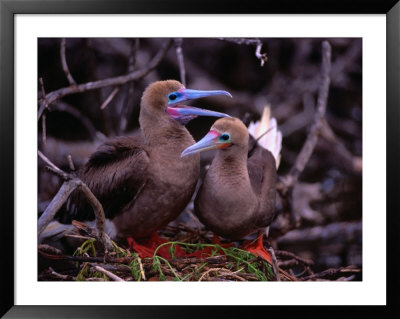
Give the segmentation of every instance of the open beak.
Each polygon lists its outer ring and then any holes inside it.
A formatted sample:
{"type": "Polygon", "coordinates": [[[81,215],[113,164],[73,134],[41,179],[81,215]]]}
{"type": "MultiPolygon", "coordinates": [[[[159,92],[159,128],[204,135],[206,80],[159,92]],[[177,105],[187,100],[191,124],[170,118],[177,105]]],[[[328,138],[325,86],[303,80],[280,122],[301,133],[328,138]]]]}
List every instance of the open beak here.
{"type": "Polygon", "coordinates": [[[224,147],[229,145],[229,143],[220,142],[218,139],[220,135],[221,134],[213,130],[209,130],[211,131],[199,141],[191,146],[187,148],[182,152],[181,157],[183,157],[194,154],[204,151],[208,150],[224,148],[224,147]]]}
{"type": "Polygon", "coordinates": [[[231,117],[229,115],[224,113],[183,105],[179,104],[184,101],[196,99],[204,97],[220,95],[232,96],[229,92],[220,90],[210,91],[193,90],[185,88],[176,92],[179,93],[174,101],[169,101],[167,106],[166,111],[170,116],[179,122],[184,125],[188,123],[191,120],[199,116],[227,117],[231,117]]]}

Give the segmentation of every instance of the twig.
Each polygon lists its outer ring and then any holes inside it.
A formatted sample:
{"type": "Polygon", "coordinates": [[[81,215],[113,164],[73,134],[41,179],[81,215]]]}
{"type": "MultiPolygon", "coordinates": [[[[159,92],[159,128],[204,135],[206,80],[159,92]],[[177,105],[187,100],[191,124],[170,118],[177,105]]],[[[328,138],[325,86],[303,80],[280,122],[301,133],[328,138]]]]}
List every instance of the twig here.
{"type": "Polygon", "coordinates": [[[328,149],[331,153],[332,151],[335,153],[339,160],[338,162],[342,164],[345,169],[351,171],[349,172],[361,174],[362,172],[362,162],[361,157],[354,156],[347,148],[343,142],[334,132],[326,120],[324,118],[323,125],[321,131],[321,135],[322,141],[326,141],[328,145],[320,145],[323,143],[319,143],[318,147],[328,149]]]}
{"type": "Polygon", "coordinates": [[[262,46],[262,42],[258,39],[254,39],[236,38],[218,38],[221,40],[235,43],[241,45],[243,44],[247,45],[251,45],[256,47],[255,56],[260,60],[261,66],[262,67],[268,59],[267,54],[265,53],[261,53],[262,46]]]}
{"type": "MultiPolygon", "coordinates": [[[[120,121],[119,126],[117,130],[119,135],[120,134],[125,131],[128,123],[128,119],[132,112],[134,103],[132,103],[134,91],[134,81],[128,83],[128,92],[126,96],[125,100],[120,113],[120,121]]],[[[139,39],[134,39],[131,43],[130,53],[128,61],[128,73],[132,73],[134,71],[136,62],[136,55],[139,48],[139,43],[140,45],[139,39]]]]}
{"type": "Polygon", "coordinates": [[[58,260],[67,260],[80,262],[101,263],[107,262],[111,263],[124,264],[128,264],[134,259],[131,257],[112,258],[107,256],[101,257],[79,256],[60,255],[56,254],[49,254],[46,250],[41,248],[44,245],[42,244],[40,245],[39,246],[39,253],[44,257],[49,259],[58,260]]]}
{"type": "Polygon", "coordinates": [[[73,178],[71,175],[64,172],[60,169],[54,164],[39,150],[38,149],[38,154],[41,159],[50,167],[47,168],[51,170],[51,171],[59,176],[65,180],[68,180],[73,178]]]}
{"type": "MultiPolygon", "coordinates": [[[[362,225],[361,221],[356,221],[354,222],[333,222],[324,226],[316,226],[308,228],[298,229],[293,230],[278,238],[278,245],[287,247],[291,245],[297,245],[295,246],[305,245],[309,248],[322,245],[323,244],[329,243],[334,240],[339,244],[343,245],[344,244],[348,245],[350,243],[356,241],[361,237],[362,229],[362,225]]],[[[300,258],[292,256],[294,258],[300,258]]]]}
{"type": "Polygon", "coordinates": [[[75,171],[75,167],[72,159],[72,156],[69,154],[67,157],[70,169],[72,170],[70,171],[75,171]]]}
{"type": "Polygon", "coordinates": [[[272,267],[277,281],[281,281],[280,276],[277,264],[277,261],[274,250],[271,246],[268,250],[271,256],[272,263],[272,267]]]}
{"type": "Polygon", "coordinates": [[[76,86],[76,83],[71,74],[66,60],[66,39],[64,38],[61,39],[60,48],[60,55],[62,67],[65,74],[67,78],[70,85],[72,86],[76,86]]]}
{"type": "Polygon", "coordinates": [[[49,109],[49,107],[50,103],[48,101],[46,97],[46,93],[45,92],[43,78],[41,77],[40,76],[39,81],[42,96],[41,98],[42,102],[39,109],[38,114],[38,120],[39,120],[43,113],[45,109],[49,109]]]}
{"type": "Polygon", "coordinates": [[[98,233],[97,235],[100,242],[102,243],[106,250],[114,248],[109,237],[105,232],[105,217],[103,208],[101,204],[91,191],[86,184],[73,174],[67,174],[52,163],[45,155],[38,151],[39,156],[48,164],[51,171],[65,180],[60,189],[55,196],[39,219],[38,224],[38,234],[40,235],[53,218],[54,216],[66,201],[72,192],[76,189],[80,190],[84,195],[92,207],[95,214],[96,222],[96,226],[98,233]]]}
{"type": "Polygon", "coordinates": [[[314,279],[322,278],[328,276],[332,276],[343,273],[357,273],[361,272],[361,269],[357,268],[343,267],[339,267],[341,268],[335,269],[331,268],[321,272],[308,276],[301,278],[300,279],[300,280],[305,281],[309,280],[314,279]]]}
{"type": "Polygon", "coordinates": [[[293,281],[297,281],[299,280],[295,277],[289,274],[280,268],[279,269],[279,273],[288,279],[288,280],[293,281]]]}
{"type": "Polygon", "coordinates": [[[322,54],[321,79],[318,96],[317,107],[313,125],[312,126],[305,142],[293,166],[288,174],[282,178],[282,180],[278,183],[277,188],[282,195],[286,195],[289,188],[291,188],[297,181],[299,176],[307,164],[318,140],[318,137],[323,126],[323,120],[325,115],[330,81],[331,59],[331,47],[328,41],[323,41],[322,46],[323,51],[322,54]]]}
{"type": "Polygon", "coordinates": [[[289,259],[291,260],[282,261],[278,262],[278,267],[283,268],[291,268],[295,266],[302,265],[304,265],[297,260],[295,259],[289,259]]]}
{"type": "Polygon", "coordinates": [[[184,60],[182,50],[182,42],[183,42],[182,38],[177,38],[176,40],[175,38],[176,53],[179,66],[181,83],[185,86],[186,86],[186,81],[184,60]]]}
{"type": "Polygon", "coordinates": [[[164,44],[160,50],[146,66],[140,70],[124,75],[105,79],[92,82],[83,83],[75,86],[71,86],[59,89],[51,92],[46,95],[44,100],[42,97],[39,102],[41,106],[45,103],[45,98],[49,104],[53,102],[62,97],[76,93],[80,93],[109,86],[115,86],[122,85],[130,81],[137,80],[145,76],[155,68],[156,68],[163,58],[172,44],[173,40],[167,40],[164,44]]]}
{"type": "Polygon", "coordinates": [[[138,262],[141,275],[143,280],[146,280],[146,278],[143,267],[142,261],[140,257],[138,255],[137,258],[138,262]]]}
{"type": "Polygon", "coordinates": [[[101,263],[103,264],[95,263],[91,263],[92,266],[98,266],[102,267],[107,270],[110,271],[122,272],[131,274],[131,269],[128,265],[120,264],[107,264],[101,263]]]}
{"type": "Polygon", "coordinates": [[[49,245],[45,244],[41,244],[38,246],[38,250],[44,252],[48,254],[61,255],[62,255],[62,251],[59,249],[49,245]]]}
{"type": "Polygon", "coordinates": [[[42,117],[42,140],[44,145],[46,145],[46,114],[43,114],[42,117]]]}
{"type": "MultiPolygon", "coordinates": [[[[198,281],[202,281],[204,277],[210,273],[211,272],[216,272],[224,276],[230,276],[234,278],[238,279],[241,281],[246,281],[245,279],[241,277],[236,274],[238,272],[231,272],[230,270],[223,268],[211,268],[202,274],[198,281]]],[[[241,271],[242,269],[238,270],[241,271]]]]}
{"type": "Polygon", "coordinates": [[[63,275],[59,273],[58,273],[51,267],[49,267],[49,268],[51,275],[52,275],[57,278],[62,280],[75,281],[76,279],[77,278],[69,275],[63,275]]]}
{"type": "Polygon", "coordinates": [[[290,252],[286,251],[279,250],[275,250],[275,254],[278,256],[283,257],[287,257],[292,258],[306,265],[312,265],[315,263],[311,260],[305,259],[298,256],[290,252]]]}
{"type": "Polygon", "coordinates": [[[96,265],[94,265],[94,268],[98,271],[104,274],[110,278],[111,279],[115,281],[121,281],[123,282],[126,281],[116,275],[107,270],[100,266],[96,265]]]}
{"type": "Polygon", "coordinates": [[[110,94],[102,104],[100,107],[101,110],[104,110],[113,99],[120,90],[120,86],[117,86],[110,94]]]}

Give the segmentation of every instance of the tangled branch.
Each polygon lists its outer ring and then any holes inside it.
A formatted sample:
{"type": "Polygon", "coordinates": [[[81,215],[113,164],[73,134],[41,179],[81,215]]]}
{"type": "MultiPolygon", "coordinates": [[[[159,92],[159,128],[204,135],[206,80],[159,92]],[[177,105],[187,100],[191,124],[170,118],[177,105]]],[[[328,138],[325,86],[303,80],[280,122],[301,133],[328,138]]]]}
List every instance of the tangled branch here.
{"type": "Polygon", "coordinates": [[[144,77],[150,72],[155,69],[162,60],[165,55],[171,46],[174,40],[167,40],[163,45],[161,49],[145,67],[141,69],[125,75],[109,78],[102,80],[80,84],[75,86],[71,86],[63,88],[53,91],[49,93],[44,97],[39,100],[39,105],[40,105],[38,118],[40,118],[46,106],[52,103],[58,99],[68,95],[85,92],[91,90],[102,88],[108,86],[117,86],[122,85],[130,81],[137,80],[144,77]]]}

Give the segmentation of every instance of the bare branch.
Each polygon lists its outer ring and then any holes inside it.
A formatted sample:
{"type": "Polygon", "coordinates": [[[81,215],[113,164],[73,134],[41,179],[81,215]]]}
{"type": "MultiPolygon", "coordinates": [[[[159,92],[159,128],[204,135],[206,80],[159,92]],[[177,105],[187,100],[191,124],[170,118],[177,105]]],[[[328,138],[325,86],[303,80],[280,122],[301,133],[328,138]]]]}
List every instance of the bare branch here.
{"type": "Polygon", "coordinates": [[[279,272],[279,268],[277,264],[278,264],[277,261],[274,250],[271,246],[268,250],[269,254],[270,252],[272,263],[272,267],[277,281],[281,281],[279,272]]]}
{"type": "Polygon", "coordinates": [[[234,38],[219,38],[219,39],[224,41],[231,42],[241,45],[247,45],[256,46],[255,55],[260,61],[261,67],[263,66],[268,59],[267,54],[265,53],[261,53],[262,46],[262,42],[258,39],[235,38],[234,38]]]}
{"type": "Polygon", "coordinates": [[[311,260],[302,258],[290,252],[281,250],[274,250],[275,254],[280,257],[287,257],[292,258],[306,265],[312,265],[315,263],[311,260]]]}
{"type": "Polygon", "coordinates": [[[108,236],[105,232],[105,216],[103,208],[101,204],[91,191],[86,184],[73,174],[67,174],[55,165],[42,153],[38,150],[38,155],[48,164],[51,171],[64,179],[65,181],[58,192],[39,219],[38,224],[38,234],[41,234],[54,217],[57,212],[66,201],[72,192],[76,189],[80,190],[84,195],[92,207],[95,214],[96,222],[96,227],[98,232],[97,236],[99,240],[104,246],[106,250],[111,249],[113,246],[108,236]]]}
{"type": "Polygon", "coordinates": [[[120,90],[120,86],[117,86],[110,94],[102,104],[100,107],[101,110],[104,110],[113,99],[120,90]]]}
{"type": "Polygon", "coordinates": [[[71,154],[70,153],[67,157],[70,169],[72,170],[70,171],[75,171],[75,168],[71,154]]]}
{"type": "Polygon", "coordinates": [[[39,150],[38,149],[38,154],[41,159],[48,165],[52,172],[53,172],[65,180],[67,180],[71,179],[71,176],[60,169],[54,164],[39,150]]]}
{"type": "Polygon", "coordinates": [[[98,271],[104,274],[110,278],[111,279],[115,281],[126,281],[116,275],[107,270],[100,266],[96,265],[94,265],[94,268],[98,271]]]}
{"type": "Polygon", "coordinates": [[[321,272],[305,277],[299,279],[303,281],[309,281],[307,280],[322,278],[326,277],[330,277],[341,274],[350,273],[360,273],[361,269],[353,267],[354,266],[350,266],[346,267],[341,267],[337,269],[331,268],[321,272]]]}
{"type": "MultiPolygon", "coordinates": [[[[132,113],[133,107],[133,103],[132,103],[134,91],[134,81],[128,83],[128,92],[126,96],[125,100],[120,113],[121,114],[120,119],[119,127],[117,128],[118,134],[125,132],[128,123],[128,119],[132,113]]],[[[130,55],[128,61],[128,73],[132,73],[134,71],[136,62],[136,55],[139,48],[139,43],[140,45],[139,39],[135,39],[131,41],[130,55]]]]}
{"type": "Polygon", "coordinates": [[[46,95],[44,87],[43,78],[41,77],[40,76],[39,80],[42,97],[41,98],[42,102],[39,109],[38,114],[38,121],[42,115],[44,111],[44,110],[49,108],[49,103],[46,97],[46,95]]]}
{"type": "Polygon", "coordinates": [[[315,113],[314,121],[306,140],[295,162],[288,175],[284,176],[276,188],[283,194],[286,194],[287,190],[297,182],[299,176],[304,169],[309,160],[318,140],[318,137],[323,126],[323,120],[325,115],[330,81],[331,59],[331,47],[328,41],[324,41],[322,44],[322,51],[321,82],[320,84],[318,97],[316,115],[315,113]]]}
{"type": "Polygon", "coordinates": [[[183,55],[182,50],[182,42],[183,42],[182,38],[177,38],[176,40],[175,38],[176,53],[179,66],[181,83],[185,86],[186,86],[186,79],[185,72],[186,74],[185,68],[183,55]]]}
{"type": "Polygon", "coordinates": [[[67,78],[70,85],[72,86],[76,86],[76,83],[71,74],[66,60],[66,39],[64,38],[61,39],[60,48],[60,55],[62,67],[65,74],[67,78]]]}
{"type": "Polygon", "coordinates": [[[65,275],[58,273],[51,267],[49,267],[50,274],[55,277],[62,280],[73,281],[77,280],[76,279],[76,277],[67,275],[65,275]]]}
{"type": "Polygon", "coordinates": [[[45,145],[46,143],[46,114],[43,114],[42,117],[42,140],[45,145]]]}
{"type": "Polygon", "coordinates": [[[64,182],[59,190],[44,212],[40,217],[38,223],[38,236],[42,233],[48,224],[52,221],[54,217],[57,212],[67,200],[70,195],[77,187],[76,180],[69,180],[64,182]]]}
{"type": "MultiPolygon", "coordinates": [[[[172,44],[173,40],[167,40],[164,44],[160,50],[146,66],[140,70],[124,75],[119,76],[102,80],[80,84],[76,86],[71,86],[59,89],[49,93],[45,97],[49,104],[62,97],[76,93],[80,93],[109,86],[115,86],[122,85],[130,81],[137,80],[145,76],[155,68],[156,68],[163,58],[172,44]]],[[[41,106],[44,102],[43,98],[39,102],[41,106]]]]}

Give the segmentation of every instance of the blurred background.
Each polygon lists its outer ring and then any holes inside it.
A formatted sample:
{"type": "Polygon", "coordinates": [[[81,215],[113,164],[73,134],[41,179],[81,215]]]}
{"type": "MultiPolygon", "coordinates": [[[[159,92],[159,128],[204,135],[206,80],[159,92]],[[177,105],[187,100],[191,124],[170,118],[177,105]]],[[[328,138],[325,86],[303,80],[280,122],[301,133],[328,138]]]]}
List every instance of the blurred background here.
{"type": "MultiPolygon", "coordinates": [[[[154,70],[141,79],[122,84],[65,96],[52,103],[44,119],[38,122],[38,148],[55,164],[66,171],[70,170],[67,157],[70,153],[76,168],[84,164],[96,147],[110,137],[137,134],[141,94],[148,84],[158,80],[173,79],[182,81],[180,61],[184,63],[186,88],[206,90],[224,89],[232,93],[234,99],[210,98],[194,101],[191,105],[228,113],[241,119],[247,125],[252,121],[258,120],[265,106],[269,105],[283,135],[282,159],[278,172],[279,176],[285,176],[293,165],[305,141],[314,118],[320,80],[322,41],[328,40],[332,47],[332,69],[325,125],[312,155],[298,182],[287,196],[277,195],[277,215],[271,227],[269,241],[275,249],[288,251],[314,261],[313,272],[352,265],[362,267],[362,40],[357,38],[332,38],[326,39],[310,38],[284,38],[258,39],[262,50],[256,54],[256,42],[237,39],[176,38],[154,70]],[[267,58],[262,67],[260,54],[267,58]]],[[[42,88],[46,94],[69,85],[60,57],[60,48],[64,45],[66,59],[70,75],[77,84],[120,76],[146,67],[168,39],[146,38],[137,39],[125,38],[67,38],[63,44],[61,39],[40,38],[38,42],[38,75],[43,81],[43,88],[38,84],[38,97],[42,98],[42,88]]],[[[42,213],[60,187],[60,179],[44,169],[43,162],[39,160],[38,175],[38,213],[42,213]]],[[[194,119],[186,126],[197,141],[207,133],[215,118],[194,119]]],[[[183,223],[190,227],[197,224],[189,206],[176,223],[183,223]]],[[[213,152],[204,152],[202,156],[202,169],[212,160],[213,152]]],[[[360,280],[362,275],[358,274],[351,279],[360,280]]]]}

